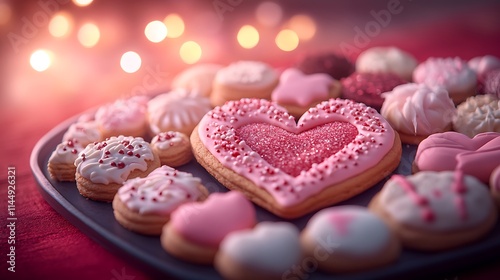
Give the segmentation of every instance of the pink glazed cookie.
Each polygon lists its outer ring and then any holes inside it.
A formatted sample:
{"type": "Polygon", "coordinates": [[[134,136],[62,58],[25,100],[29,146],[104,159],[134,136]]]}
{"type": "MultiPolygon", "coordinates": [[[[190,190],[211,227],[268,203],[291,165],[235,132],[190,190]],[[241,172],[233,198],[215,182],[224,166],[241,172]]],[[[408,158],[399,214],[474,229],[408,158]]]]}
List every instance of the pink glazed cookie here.
{"type": "Polygon", "coordinates": [[[191,141],[195,157],[202,166],[227,188],[242,191],[250,199],[278,216],[289,218],[298,217],[313,211],[349,198],[371,187],[393,171],[400,162],[401,144],[398,135],[391,127],[387,121],[372,108],[349,100],[333,99],[321,103],[307,111],[297,122],[283,107],[269,101],[256,99],[243,99],[239,101],[232,101],[207,113],[191,136],[191,141]]]}
{"type": "Polygon", "coordinates": [[[301,242],[307,256],[316,258],[319,268],[324,271],[332,273],[360,271],[388,265],[396,260],[400,256],[401,248],[399,240],[387,225],[377,216],[364,207],[350,205],[327,208],[318,212],[310,219],[301,235],[301,242]]]}
{"type": "Polygon", "coordinates": [[[201,264],[211,264],[220,245],[225,236],[234,231],[249,229],[253,227],[256,223],[256,215],[254,207],[241,193],[234,191],[224,193],[213,193],[204,202],[187,203],[180,206],[172,213],[170,221],[164,226],[161,237],[161,243],[163,248],[172,255],[180,259],[190,262],[201,264]]]}
{"type": "Polygon", "coordinates": [[[427,171],[411,176],[394,175],[384,186],[382,190],[376,195],[370,203],[369,208],[384,219],[389,226],[396,232],[405,247],[426,251],[435,251],[455,248],[478,240],[490,231],[497,221],[497,212],[492,198],[488,190],[487,186],[472,176],[466,175],[460,171],[451,171],[437,172],[427,171]]]}

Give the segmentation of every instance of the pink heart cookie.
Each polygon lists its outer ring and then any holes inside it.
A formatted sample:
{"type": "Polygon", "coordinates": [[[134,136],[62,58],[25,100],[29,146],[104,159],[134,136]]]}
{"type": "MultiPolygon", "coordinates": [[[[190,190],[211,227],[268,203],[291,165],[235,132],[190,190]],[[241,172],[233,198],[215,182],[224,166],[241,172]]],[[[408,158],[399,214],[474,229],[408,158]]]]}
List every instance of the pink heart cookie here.
{"type": "Polygon", "coordinates": [[[253,201],[277,215],[289,218],[298,217],[315,210],[347,199],[371,187],[394,170],[399,163],[401,152],[401,144],[398,136],[385,119],[373,109],[363,104],[348,100],[332,99],[321,103],[307,111],[297,122],[285,109],[274,103],[265,100],[251,99],[243,99],[239,101],[232,101],[207,113],[191,136],[194,154],[200,164],[218,180],[229,189],[241,190],[253,201]]]}
{"type": "Polygon", "coordinates": [[[196,263],[211,264],[218,249],[220,243],[228,233],[235,231],[252,228],[256,223],[256,216],[254,206],[240,192],[232,191],[227,193],[216,193],[212,194],[203,202],[186,203],[177,208],[171,215],[170,221],[163,229],[161,238],[161,242],[164,249],[171,254],[181,259],[196,263]]]}
{"type": "Polygon", "coordinates": [[[414,171],[444,171],[461,170],[466,174],[474,176],[483,182],[488,184],[492,170],[500,164],[500,133],[491,132],[481,133],[472,138],[460,133],[454,132],[446,132],[432,135],[423,141],[418,147],[413,166],[414,171]]]}

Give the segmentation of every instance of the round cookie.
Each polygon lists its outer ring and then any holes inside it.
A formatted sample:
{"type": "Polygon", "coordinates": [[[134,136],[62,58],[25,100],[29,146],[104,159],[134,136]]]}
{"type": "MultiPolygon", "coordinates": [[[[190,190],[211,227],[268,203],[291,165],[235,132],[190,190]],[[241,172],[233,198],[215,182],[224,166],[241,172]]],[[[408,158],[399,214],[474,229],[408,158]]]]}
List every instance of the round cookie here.
{"type": "Polygon", "coordinates": [[[93,200],[111,202],[119,188],[129,179],[146,176],[160,165],[159,157],[150,149],[150,144],[139,137],[123,136],[111,137],[101,142],[98,142],[87,145],[80,153],[74,163],[76,167],[76,184],[80,194],[93,200]]]}
{"type": "Polygon", "coordinates": [[[160,161],[162,165],[167,165],[171,167],[177,167],[185,164],[189,162],[193,157],[193,156],[189,139],[185,134],[179,132],[172,131],[162,132],[154,136],[151,142],[152,151],[159,155],[160,161]]]}
{"type": "Polygon", "coordinates": [[[63,141],[76,140],[80,145],[84,147],[88,144],[95,142],[102,141],[103,139],[97,123],[93,120],[89,121],[79,121],[70,125],[68,129],[63,136],[63,141]]]}
{"type": "Polygon", "coordinates": [[[484,92],[484,83],[489,72],[494,71],[492,70],[500,69],[500,59],[494,56],[490,55],[486,55],[484,56],[475,57],[468,61],[468,66],[475,71],[478,79],[478,92],[484,92]]]}
{"type": "Polygon", "coordinates": [[[410,54],[396,47],[372,47],[362,52],[356,59],[356,71],[361,73],[365,72],[378,73],[393,73],[406,80],[411,82],[414,69],[415,69],[418,63],[416,59],[410,54]]]}
{"type": "Polygon", "coordinates": [[[212,93],[210,97],[210,101],[213,106],[219,106],[230,100],[238,100],[242,98],[255,98],[270,99],[272,92],[278,83],[278,75],[275,70],[265,63],[256,61],[239,61],[233,63],[228,66],[223,68],[218,71],[214,80],[212,93]]]}
{"type": "Polygon", "coordinates": [[[401,248],[399,240],[387,225],[377,216],[364,207],[350,205],[348,206],[339,206],[321,210],[310,219],[301,235],[301,240],[306,256],[315,258],[318,262],[318,267],[323,271],[331,273],[341,273],[367,270],[387,265],[395,261],[400,256],[401,248]]]}
{"type": "Polygon", "coordinates": [[[418,145],[424,139],[432,134],[451,130],[452,126],[452,121],[456,111],[455,105],[444,88],[440,87],[431,88],[424,84],[409,83],[398,86],[391,91],[383,94],[385,101],[381,109],[381,114],[399,134],[403,143],[418,145]]]}
{"type": "Polygon", "coordinates": [[[326,74],[321,73],[306,75],[296,68],[288,68],[281,74],[279,83],[272,93],[271,100],[286,108],[289,113],[295,117],[299,118],[305,111],[323,101],[333,98],[339,97],[341,92],[341,84],[326,74]]]}
{"type": "Polygon", "coordinates": [[[365,104],[379,111],[384,102],[383,93],[393,90],[396,86],[407,83],[407,82],[395,74],[391,73],[360,73],[356,72],[348,77],[341,80],[342,88],[342,98],[348,99],[365,104]]]}
{"type": "Polygon", "coordinates": [[[470,97],[464,102],[457,106],[457,113],[453,121],[453,129],[458,132],[462,133],[472,138],[473,137],[480,133],[487,132],[500,132],[500,100],[494,96],[489,94],[484,95],[479,95],[470,97]]]}
{"type": "Polygon", "coordinates": [[[218,272],[226,279],[250,280],[257,279],[282,279],[295,266],[299,264],[302,258],[302,254],[299,237],[299,231],[293,224],[285,222],[261,222],[254,227],[256,228],[232,232],[227,235],[222,242],[215,258],[214,265],[218,272]]]}
{"type": "Polygon", "coordinates": [[[499,209],[500,209],[500,165],[495,168],[491,174],[490,179],[490,187],[492,196],[499,209]]]}
{"type": "Polygon", "coordinates": [[[376,195],[370,203],[369,208],[383,218],[386,222],[397,234],[405,247],[426,251],[435,251],[455,248],[478,240],[489,232],[496,223],[497,213],[492,199],[487,187],[477,179],[460,171],[446,171],[442,172],[421,172],[411,176],[394,175],[384,186],[380,193],[376,195]]]}
{"type": "Polygon", "coordinates": [[[185,89],[205,97],[209,97],[212,91],[213,80],[215,79],[216,73],[224,66],[216,64],[204,63],[206,64],[198,64],[191,67],[183,71],[175,76],[172,81],[172,89],[185,89]]]}
{"type": "Polygon", "coordinates": [[[448,92],[455,104],[459,104],[476,93],[477,79],[476,73],[470,68],[466,62],[456,56],[455,58],[430,58],[419,64],[413,73],[413,81],[417,83],[422,83],[427,85],[430,87],[441,86],[445,88],[448,92]]]}
{"type": "Polygon", "coordinates": [[[335,53],[327,52],[322,53],[305,55],[295,66],[306,75],[320,73],[324,73],[330,75],[333,79],[339,80],[346,77],[350,75],[354,72],[355,68],[353,63],[343,56],[335,53]]]}
{"type": "Polygon", "coordinates": [[[484,84],[484,92],[488,94],[491,94],[495,96],[500,99],[500,69],[496,70],[494,70],[488,73],[486,76],[484,84]]]}
{"type": "Polygon", "coordinates": [[[61,181],[75,181],[75,177],[76,169],[74,163],[79,154],[84,148],[76,138],[72,140],[66,140],[59,144],[58,144],[56,148],[52,153],[48,161],[48,166],[47,166],[50,177],[56,180],[61,181]]]}
{"type": "Polygon", "coordinates": [[[205,187],[201,184],[201,179],[194,177],[189,173],[179,171],[164,165],[154,170],[146,177],[127,180],[118,191],[113,200],[113,212],[116,219],[123,227],[138,233],[149,235],[160,235],[163,227],[170,219],[170,215],[176,208],[184,203],[203,200],[208,196],[208,192],[205,187]]]}

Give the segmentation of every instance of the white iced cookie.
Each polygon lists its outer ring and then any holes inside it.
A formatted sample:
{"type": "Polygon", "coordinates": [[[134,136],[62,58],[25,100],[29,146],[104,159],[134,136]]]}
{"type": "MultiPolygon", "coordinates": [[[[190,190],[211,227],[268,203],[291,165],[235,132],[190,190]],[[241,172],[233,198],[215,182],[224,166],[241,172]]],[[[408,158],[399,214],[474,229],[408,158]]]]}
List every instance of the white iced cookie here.
{"type": "Polygon", "coordinates": [[[319,268],[324,271],[334,273],[366,270],[386,265],[394,261],[399,257],[401,249],[399,241],[395,235],[383,221],[377,216],[364,207],[356,206],[339,206],[322,210],[314,215],[309,221],[301,236],[301,240],[306,256],[312,257],[317,260],[319,268]]]}
{"type": "Polygon", "coordinates": [[[453,121],[453,129],[458,132],[462,133],[472,138],[479,133],[488,132],[500,132],[500,100],[492,95],[478,95],[476,96],[470,97],[464,102],[457,106],[457,113],[453,121]]]}
{"type": "Polygon", "coordinates": [[[358,57],[356,61],[356,72],[389,72],[397,75],[406,80],[411,81],[413,72],[419,62],[410,54],[396,47],[373,47],[362,52],[358,57]]]}
{"type": "Polygon", "coordinates": [[[185,164],[189,162],[193,157],[193,155],[189,139],[185,134],[179,132],[173,131],[168,131],[166,132],[162,132],[154,136],[151,141],[151,145],[152,149],[159,157],[162,165],[167,165],[171,167],[177,167],[185,164]]]}
{"type": "Polygon", "coordinates": [[[261,222],[254,228],[249,230],[235,231],[226,236],[220,245],[219,250],[215,258],[215,267],[225,279],[281,279],[286,272],[296,265],[300,263],[302,256],[298,229],[292,224],[285,222],[261,222]]]}
{"type": "Polygon", "coordinates": [[[490,55],[487,55],[483,56],[475,57],[468,61],[468,63],[469,67],[475,71],[480,81],[484,81],[488,72],[500,68],[500,59],[494,56],[490,55]]]}
{"type": "Polygon", "coordinates": [[[58,144],[56,148],[52,153],[48,161],[48,166],[47,166],[50,177],[59,181],[75,181],[75,177],[76,169],[74,162],[78,156],[78,155],[84,148],[77,139],[71,139],[69,140],[64,140],[62,143],[58,144]]]}
{"type": "Polygon", "coordinates": [[[73,139],[77,140],[81,146],[85,147],[88,144],[99,141],[103,140],[97,122],[93,121],[80,121],[70,125],[68,129],[63,136],[63,141],[67,141],[73,139]]]}
{"type": "Polygon", "coordinates": [[[217,72],[224,66],[216,64],[201,64],[195,65],[183,71],[176,76],[174,78],[172,82],[172,89],[178,89],[178,88],[187,90],[205,97],[209,97],[212,91],[213,81],[217,72]]]}

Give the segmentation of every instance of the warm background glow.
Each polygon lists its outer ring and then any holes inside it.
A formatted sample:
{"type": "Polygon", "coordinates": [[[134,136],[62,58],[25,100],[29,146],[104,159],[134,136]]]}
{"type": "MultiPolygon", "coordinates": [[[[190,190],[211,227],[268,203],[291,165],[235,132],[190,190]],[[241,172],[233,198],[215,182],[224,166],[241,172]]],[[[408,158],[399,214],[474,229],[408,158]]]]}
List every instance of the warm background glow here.
{"type": "Polygon", "coordinates": [[[91,23],[87,23],[80,27],[78,34],[78,39],[81,44],[85,47],[89,48],[93,47],[99,42],[100,36],[100,31],[96,24],[91,23]]]}
{"type": "Polygon", "coordinates": [[[202,55],[202,50],[199,44],[193,41],[189,41],[184,43],[183,43],[180,49],[180,54],[181,58],[185,63],[189,64],[193,64],[199,61],[202,55]]]}
{"type": "Polygon", "coordinates": [[[263,2],[258,5],[258,6],[255,13],[256,18],[259,23],[266,26],[273,27],[278,25],[281,21],[283,14],[282,8],[279,4],[272,2],[263,2]]]}
{"type": "Polygon", "coordinates": [[[7,3],[1,2],[0,3],[0,25],[4,25],[8,23],[10,20],[12,13],[12,11],[10,7],[7,3]]]}
{"type": "Polygon", "coordinates": [[[73,21],[72,17],[68,13],[62,12],[57,14],[51,19],[51,20],[48,27],[49,29],[50,34],[55,37],[64,37],[68,35],[71,31],[73,27],[73,21]]]}
{"type": "Polygon", "coordinates": [[[167,28],[168,30],[167,37],[170,38],[177,38],[181,36],[184,32],[185,28],[185,25],[183,19],[177,14],[171,14],[167,16],[166,16],[163,22],[167,28]]]}
{"type": "Polygon", "coordinates": [[[43,72],[49,68],[52,62],[51,56],[50,52],[49,52],[45,50],[35,50],[37,51],[33,52],[30,58],[30,64],[33,69],[39,72],[43,72]]]}
{"type": "Polygon", "coordinates": [[[90,5],[93,1],[94,0],[73,0],[72,2],[76,5],[82,7],[90,5]]]}
{"type": "Polygon", "coordinates": [[[237,35],[237,40],[240,45],[244,48],[249,49],[254,47],[258,44],[259,40],[259,33],[256,28],[250,25],[245,25],[240,28],[240,29],[237,35]]]}
{"type": "Polygon", "coordinates": [[[280,31],[276,37],[275,41],[280,50],[287,51],[292,51],[296,49],[299,43],[299,37],[293,30],[285,29],[281,31],[280,31]]]}
{"type": "Polygon", "coordinates": [[[309,40],[313,38],[316,33],[316,24],[315,22],[310,16],[306,15],[296,15],[291,18],[289,22],[289,28],[294,31],[295,31],[298,36],[301,40],[309,40]]]}
{"type": "Polygon", "coordinates": [[[145,29],[145,35],[150,42],[157,43],[163,41],[167,36],[168,31],[167,28],[163,22],[159,21],[153,21],[149,23],[148,23],[145,29]]]}
{"type": "Polygon", "coordinates": [[[142,62],[141,58],[137,53],[132,51],[128,51],[122,55],[120,62],[120,65],[123,71],[127,73],[133,73],[139,70],[141,66],[142,62]]]}

